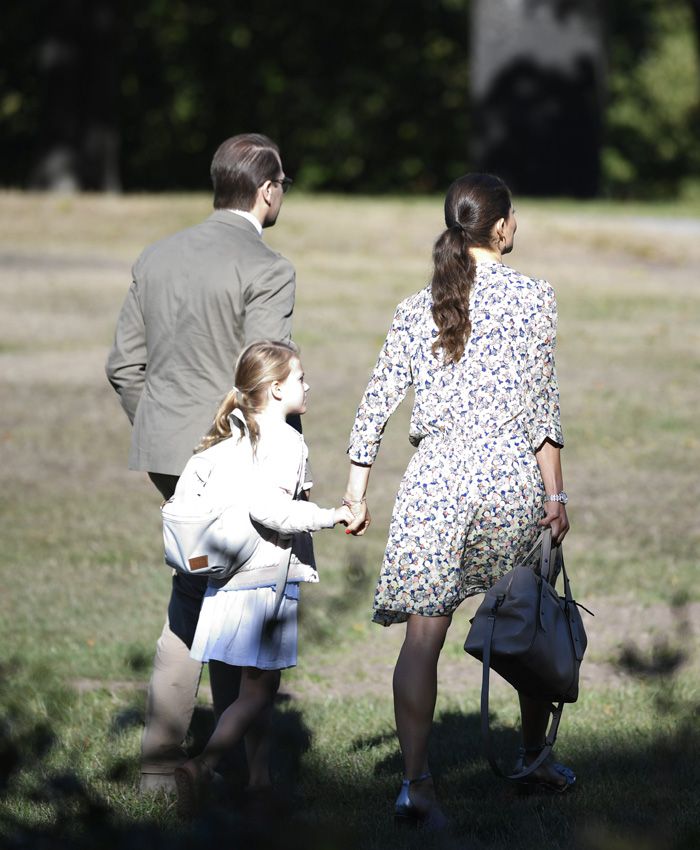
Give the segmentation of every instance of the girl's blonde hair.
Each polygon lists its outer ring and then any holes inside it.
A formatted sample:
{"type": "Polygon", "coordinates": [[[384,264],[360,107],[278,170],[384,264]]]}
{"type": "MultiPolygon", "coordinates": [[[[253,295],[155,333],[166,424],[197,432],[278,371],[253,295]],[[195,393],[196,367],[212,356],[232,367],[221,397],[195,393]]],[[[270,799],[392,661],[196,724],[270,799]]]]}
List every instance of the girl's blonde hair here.
{"type": "Polygon", "coordinates": [[[255,418],[266,406],[268,386],[275,381],[284,381],[290,373],[292,360],[299,357],[299,349],[293,342],[264,340],[250,344],[241,352],[236,365],[234,381],[235,385],[222,401],[214,419],[212,426],[195,451],[202,451],[231,436],[231,428],[228,418],[235,407],[241,411],[248,428],[251,442],[255,450],[259,437],[259,429],[255,418]]]}

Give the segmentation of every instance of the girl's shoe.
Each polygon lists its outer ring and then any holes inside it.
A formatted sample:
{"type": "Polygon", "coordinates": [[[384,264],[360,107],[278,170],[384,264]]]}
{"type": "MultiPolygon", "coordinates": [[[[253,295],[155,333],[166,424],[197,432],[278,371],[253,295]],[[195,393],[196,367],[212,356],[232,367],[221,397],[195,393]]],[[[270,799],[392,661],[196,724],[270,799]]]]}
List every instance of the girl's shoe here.
{"type": "Polygon", "coordinates": [[[179,816],[184,819],[192,819],[200,810],[205,790],[213,778],[214,774],[206,764],[195,759],[191,759],[175,769],[174,776],[177,793],[177,811],[179,816]]]}
{"type": "MultiPolygon", "coordinates": [[[[515,780],[521,787],[524,792],[541,791],[552,793],[563,793],[571,789],[576,784],[576,775],[572,769],[553,760],[552,754],[532,773],[522,779],[515,780]]],[[[541,751],[542,747],[528,748],[521,747],[518,752],[518,757],[515,767],[516,773],[527,766],[525,762],[526,754],[532,757],[533,761],[541,751]]]]}
{"type": "Polygon", "coordinates": [[[422,805],[418,805],[412,800],[409,792],[410,786],[419,783],[430,781],[430,788],[432,793],[432,776],[429,771],[414,779],[403,779],[401,788],[395,804],[394,815],[395,823],[402,826],[419,827],[433,831],[439,831],[445,829],[447,825],[447,819],[432,796],[423,798],[422,805]]]}

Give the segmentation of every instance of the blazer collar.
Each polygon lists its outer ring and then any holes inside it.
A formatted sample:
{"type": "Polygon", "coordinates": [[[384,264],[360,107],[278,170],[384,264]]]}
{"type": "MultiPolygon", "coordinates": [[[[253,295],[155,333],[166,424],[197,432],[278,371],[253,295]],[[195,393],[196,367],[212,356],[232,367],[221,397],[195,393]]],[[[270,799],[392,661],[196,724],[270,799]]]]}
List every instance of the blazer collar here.
{"type": "Polygon", "coordinates": [[[216,210],[209,216],[208,220],[217,222],[241,229],[254,235],[261,238],[257,231],[252,223],[243,217],[227,210],[216,210]]]}

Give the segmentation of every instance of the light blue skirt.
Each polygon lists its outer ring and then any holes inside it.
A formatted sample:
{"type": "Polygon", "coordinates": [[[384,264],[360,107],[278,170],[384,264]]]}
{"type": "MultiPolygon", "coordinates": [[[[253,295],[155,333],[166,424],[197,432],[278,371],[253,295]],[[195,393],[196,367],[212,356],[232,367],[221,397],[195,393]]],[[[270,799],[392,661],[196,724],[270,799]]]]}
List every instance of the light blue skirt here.
{"type": "Polygon", "coordinates": [[[193,659],[203,662],[217,660],[233,666],[252,667],[265,670],[282,669],[295,666],[297,662],[297,611],[299,595],[299,583],[287,583],[277,619],[273,619],[275,596],[275,586],[250,589],[230,590],[208,588],[204,597],[190,654],[193,659]]]}

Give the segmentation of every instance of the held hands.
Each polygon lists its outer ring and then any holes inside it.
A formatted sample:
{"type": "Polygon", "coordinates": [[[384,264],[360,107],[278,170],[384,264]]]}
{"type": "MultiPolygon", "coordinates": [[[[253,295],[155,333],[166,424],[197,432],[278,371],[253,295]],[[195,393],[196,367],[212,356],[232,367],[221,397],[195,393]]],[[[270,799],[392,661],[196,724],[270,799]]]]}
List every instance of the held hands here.
{"type": "Polygon", "coordinates": [[[565,505],[559,502],[546,501],[544,505],[545,516],[540,520],[538,524],[543,527],[550,527],[552,532],[553,542],[558,544],[562,541],[569,529],[569,522],[567,516],[565,505]]]}
{"type": "Polygon", "coordinates": [[[351,511],[353,519],[348,525],[345,533],[357,536],[362,536],[370,525],[371,519],[365,498],[359,501],[351,500],[347,498],[343,500],[344,505],[351,511]]]}
{"type": "Polygon", "coordinates": [[[372,520],[371,519],[364,500],[360,502],[345,502],[339,508],[334,509],[334,523],[346,525],[346,534],[352,534],[356,536],[362,536],[372,520]]]}
{"type": "Polygon", "coordinates": [[[354,517],[351,508],[344,504],[334,510],[334,524],[341,524],[347,526],[353,522],[354,517]]]}

